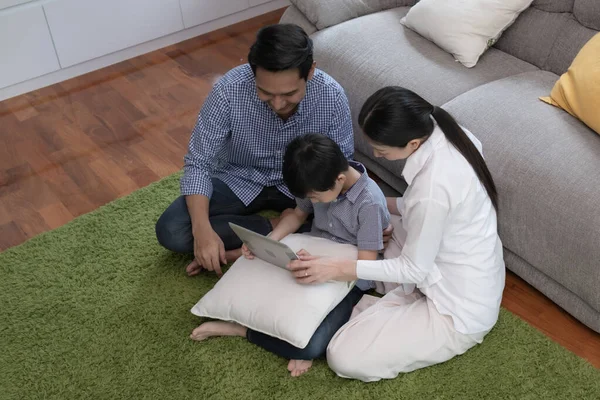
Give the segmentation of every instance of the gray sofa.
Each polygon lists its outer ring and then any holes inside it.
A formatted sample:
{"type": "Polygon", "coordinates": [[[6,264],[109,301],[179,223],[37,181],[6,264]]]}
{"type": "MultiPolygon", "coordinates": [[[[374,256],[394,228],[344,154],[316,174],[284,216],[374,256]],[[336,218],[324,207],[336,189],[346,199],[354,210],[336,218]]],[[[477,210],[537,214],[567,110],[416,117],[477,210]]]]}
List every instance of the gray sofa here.
{"type": "MultiPolygon", "coordinates": [[[[432,43],[399,24],[416,0],[291,0],[291,4],[280,21],[301,25],[313,38],[318,66],[334,77],[346,90],[355,120],[363,103],[369,95],[383,86],[400,85],[415,91],[434,104],[442,106],[483,142],[485,156],[496,181],[500,196],[499,228],[505,249],[506,266],[593,330],[600,332],[600,136],[565,112],[541,102],[538,97],[548,95],[561,74],[565,72],[580,49],[600,28],[600,0],[536,0],[482,57],[476,67],[468,69],[432,43]]],[[[356,157],[394,189],[402,193],[407,184],[400,178],[403,165],[375,159],[355,124],[356,157]]]]}

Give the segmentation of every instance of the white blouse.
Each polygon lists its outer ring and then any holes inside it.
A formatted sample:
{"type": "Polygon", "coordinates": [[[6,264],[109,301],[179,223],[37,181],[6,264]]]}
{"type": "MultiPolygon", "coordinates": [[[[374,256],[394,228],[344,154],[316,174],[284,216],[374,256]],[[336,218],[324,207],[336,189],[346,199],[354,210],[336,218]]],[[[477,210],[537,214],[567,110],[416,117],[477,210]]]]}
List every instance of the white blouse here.
{"type": "MultiPolygon", "coordinates": [[[[357,261],[357,275],[360,279],[409,284],[415,284],[436,306],[439,312],[452,317],[456,330],[464,334],[475,334],[489,331],[497,322],[505,279],[505,269],[501,242],[498,236],[496,213],[490,199],[471,166],[455,147],[448,140],[437,125],[430,138],[413,154],[408,158],[402,174],[409,186],[398,204],[402,218],[402,226],[407,234],[400,258],[374,261],[357,261]]],[[[481,144],[471,133],[465,131],[481,153],[481,144]]]]}

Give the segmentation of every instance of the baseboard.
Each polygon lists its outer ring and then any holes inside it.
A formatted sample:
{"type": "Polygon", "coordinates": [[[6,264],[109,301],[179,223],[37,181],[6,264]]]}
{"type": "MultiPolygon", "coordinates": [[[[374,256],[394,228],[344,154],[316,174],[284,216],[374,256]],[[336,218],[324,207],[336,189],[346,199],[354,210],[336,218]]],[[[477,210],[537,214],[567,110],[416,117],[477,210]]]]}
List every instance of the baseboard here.
{"type": "Polygon", "coordinates": [[[600,333],[600,312],[590,305],[577,294],[573,292],[523,259],[523,258],[504,247],[504,257],[506,268],[510,270],[539,291],[575,318],[593,330],[600,333]]]}
{"type": "Polygon", "coordinates": [[[26,81],[0,89],[0,101],[51,85],[60,82],[103,68],[134,57],[154,51],[227,26],[288,6],[289,0],[273,0],[269,2],[253,7],[228,16],[187,29],[113,53],[69,67],[26,81]]]}

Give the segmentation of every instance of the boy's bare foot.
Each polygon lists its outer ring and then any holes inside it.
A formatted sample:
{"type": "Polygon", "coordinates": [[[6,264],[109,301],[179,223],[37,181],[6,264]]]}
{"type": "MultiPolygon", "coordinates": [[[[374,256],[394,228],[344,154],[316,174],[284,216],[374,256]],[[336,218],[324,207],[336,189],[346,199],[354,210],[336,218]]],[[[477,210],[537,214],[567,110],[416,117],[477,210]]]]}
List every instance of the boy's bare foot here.
{"type": "Polygon", "coordinates": [[[279,217],[271,218],[268,220],[270,221],[273,228],[274,229],[279,223],[282,218],[289,214],[294,212],[294,210],[293,208],[289,208],[289,209],[284,210],[280,215],[279,217]]]}
{"type": "Polygon", "coordinates": [[[190,336],[191,339],[197,341],[202,341],[210,337],[217,336],[239,336],[244,337],[246,336],[247,328],[241,325],[232,322],[216,321],[210,321],[202,324],[193,330],[190,336]]]}
{"type": "Polygon", "coordinates": [[[195,258],[186,268],[187,275],[190,276],[194,276],[200,273],[202,269],[202,267],[195,258]]]}
{"type": "Polygon", "coordinates": [[[288,371],[290,371],[292,377],[298,377],[302,375],[308,371],[311,367],[313,362],[312,360],[290,360],[288,364],[288,371]]]}

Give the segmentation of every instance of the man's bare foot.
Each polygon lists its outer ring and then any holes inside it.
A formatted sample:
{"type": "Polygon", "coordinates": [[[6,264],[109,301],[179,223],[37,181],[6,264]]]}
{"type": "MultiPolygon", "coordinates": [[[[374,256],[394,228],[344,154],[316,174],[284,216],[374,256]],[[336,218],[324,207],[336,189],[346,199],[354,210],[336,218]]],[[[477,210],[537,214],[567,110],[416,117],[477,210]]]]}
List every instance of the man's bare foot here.
{"type": "Polygon", "coordinates": [[[242,252],[241,248],[239,249],[238,249],[226,251],[226,257],[227,263],[232,263],[234,262],[243,255],[242,252]]]}
{"type": "Polygon", "coordinates": [[[302,375],[308,371],[311,367],[313,362],[312,360],[290,360],[288,364],[288,370],[291,374],[292,377],[298,377],[302,375]]]}
{"type": "Polygon", "coordinates": [[[194,329],[190,336],[191,339],[197,341],[202,341],[210,337],[217,336],[239,336],[244,337],[246,336],[247,328],[241,325],[232,322],[216,321],[212,321],[202,324],[194,329]]]}
{"type": "Polygon", "coordinates": [[[186,268],[187,275],[189,276],[193,276],[197,275],[202,271],[202,267],[195,258],[186,268]]]}
{"type": "Polygon", "coordinates": [[[277,226],[282,218],[289,214],[294,212],[294,209],[292,208],[288,208],[290,209],[287,209],[282,212],[281,213],[279,217],[271,218],[269,220],[271,223],[273,229],[277,226]]]}

